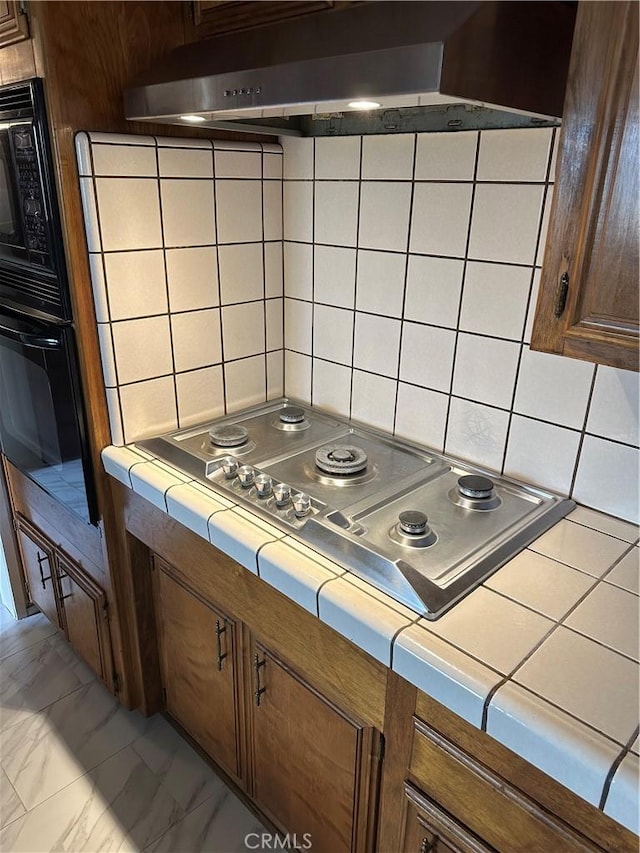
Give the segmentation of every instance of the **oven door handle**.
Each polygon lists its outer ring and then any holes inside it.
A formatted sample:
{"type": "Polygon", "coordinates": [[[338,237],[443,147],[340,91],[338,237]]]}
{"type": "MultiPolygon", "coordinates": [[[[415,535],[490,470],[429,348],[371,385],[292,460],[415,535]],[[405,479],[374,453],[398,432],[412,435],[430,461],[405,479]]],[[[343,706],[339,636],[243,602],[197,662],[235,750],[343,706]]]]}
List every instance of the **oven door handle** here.
{"type": "Polygon", "coordinates": [[[4,316],[0,322],[0,335],[8,338],[28,347],[47,350],[58,349],[62,348],[62,343],[61,339],[53,330],[43,327],[42,331],[37,330],[36,324],[28,324],[13,320],[4,316]]]}

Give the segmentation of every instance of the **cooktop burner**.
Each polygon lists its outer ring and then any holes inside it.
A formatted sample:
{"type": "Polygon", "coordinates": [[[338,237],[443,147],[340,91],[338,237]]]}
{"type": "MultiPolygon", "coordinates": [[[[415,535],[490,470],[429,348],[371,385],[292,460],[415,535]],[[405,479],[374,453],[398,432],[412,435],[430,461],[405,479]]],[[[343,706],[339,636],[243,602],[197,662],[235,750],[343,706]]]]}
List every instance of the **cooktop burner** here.
{"type": "Polygon", "coordinates": [[[515,482],[314,409],[284,399],[189,429],[144,441],[140,445],[280,527],[428,619],[435,619],[572,509],[575,504],[543,490],[515,482]]]}

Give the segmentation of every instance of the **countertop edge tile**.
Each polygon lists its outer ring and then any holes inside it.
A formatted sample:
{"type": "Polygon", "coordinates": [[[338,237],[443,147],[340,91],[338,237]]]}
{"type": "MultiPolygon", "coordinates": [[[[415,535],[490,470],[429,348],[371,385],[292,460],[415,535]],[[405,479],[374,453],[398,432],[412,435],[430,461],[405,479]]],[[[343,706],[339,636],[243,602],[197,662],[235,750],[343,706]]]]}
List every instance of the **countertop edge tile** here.
{"type": "Polygon", "coordinates": [[[258,559],[260,577],[276,589],[314,615],[318,617],[317,594],[322,585],[336,577],[334,573],[317,562],[303,556],[292,546],[288,538],[274,542],[267,543],[259,552],[258,559]]]}
{"type": "Polygon", "coordinates": [[[194,484],[187,483],[171,486],[167,491],[165,496],[168,515],[202,537],[205,541],[209,541],[208,528],[208,520],[214,513],[224,511],[228,508],[218,501],[215,496],[203,494],[194,488],[194,484]]]}
{"type": "Polygon", "coordinates": [[[604,813],[608,815],[637,834],[640,834],[640,810],[638,796],[640,769],[640,758],[630,751],[624,758],[614,774],[604,806],[604,813]]]}
{"type": "Polygon", "coordinates": [[[138,465],[133,466],[130,472],[132,488],[136,493],[145,498],[158,508],[168,514],[166,502],[166,493],[170,487],[184,484],[184,480],[173,475],[165,466],[161,466],[155,461],[143,461],[138,465]]]}
{"type": "Polygon", "coordinates": [[[119,446],[111,445],[104,448],[101,453],[101,458],[103,466],[106,472],[128,488],[133,489],[130,473],[132,466],[149,461],[148,459],[138,453],[136,449],[128,446],[119,446]]]}

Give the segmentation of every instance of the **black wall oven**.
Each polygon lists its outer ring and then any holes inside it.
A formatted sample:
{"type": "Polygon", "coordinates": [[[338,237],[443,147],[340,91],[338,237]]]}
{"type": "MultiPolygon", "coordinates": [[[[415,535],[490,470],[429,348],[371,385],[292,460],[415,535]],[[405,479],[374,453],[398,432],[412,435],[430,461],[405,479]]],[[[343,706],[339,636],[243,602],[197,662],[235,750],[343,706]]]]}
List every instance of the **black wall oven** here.
{"type": "Polygon", "coordinates": [[[0,89],[0,443],[7,460],[88,523],[97,522],[97,510],[66,273],[60,223],[52,169],[41,81],[35,80],[0,89]]]}

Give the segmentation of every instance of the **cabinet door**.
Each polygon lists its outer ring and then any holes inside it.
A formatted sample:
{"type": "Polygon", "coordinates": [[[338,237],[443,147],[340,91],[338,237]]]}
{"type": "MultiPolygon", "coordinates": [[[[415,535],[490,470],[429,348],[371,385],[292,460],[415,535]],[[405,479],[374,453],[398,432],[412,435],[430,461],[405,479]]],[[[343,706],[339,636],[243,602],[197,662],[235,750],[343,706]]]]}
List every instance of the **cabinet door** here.
{"type": "Polygon", "coordinates": [[[29,29],[27,17],[25,13],[21,11],[17,0],[0,0],[0,48],[29,38],[29,29]]]}
{"type": "Polygon", "coordinates": [[[374,729],[360,726],[331,704],[263,647],[256,644],[253,651],[253,705],[251,747],[253,797],[263,811],[285,832],[296,833],[299,845],[310,841],[314,851],[332,853],[369,850],[372,844],[370,834],[374,801],[377,789],[378,752],[380,741],[374,729]]]}
{"type": "Polygon", "coordinates": [[[486,845],[462,825],[424,796],[407,782],[405,788],[406,805],[404,842],[402,848],[403,853],[494,853],[493,848],[486,845]]]}
{"type": "Polygon", "coordinates": [[[59,614],[56,590],[56,580],[54,565],[53,549],[31,529],[19,523],[17,533],[30,600],[39,607],[49,620],[61,628],[61,619],[59,614]]]}
{"type": "Polygon", "coordinates": [[[332,8],[335,4],[329,0],[319,0],[319,2],[290,0],[286,2],[271,2],[271,0],[247,0],[243,2],[229,2],[229,0],[194,0],[194,21],[202,35],[212,36],[235,30],[242,30],[332,8]]]}
{"type": "Polygon", "coordinates": [[[240,776],[237,746],[236,683],[234,660],[236,627],[232,621],[189,590],[171,574],[171,568],[155,557],[153,569],[156,624],[158,631],[161,673],[166,709],[221,767],[236,777],[240,776]]]}
{"type": "Polygon", "coordinates": [[[638,370],[639,315],[639,213],[639,209],[638,16],[638,2],[585,2],[579,4],[560,144],[558,170],[531,345],[532,349],[555,352],[608,365],[638,370]]]}
{"type": "Polygon", "coordinates": [[[57,568],[60,597],[60,608],[64,629],[68,640],[74,649],[86,662],[102,680],[109,681],[110,647],[105,593],[78,565],[58,554],[57,561],[57,568]]]}

